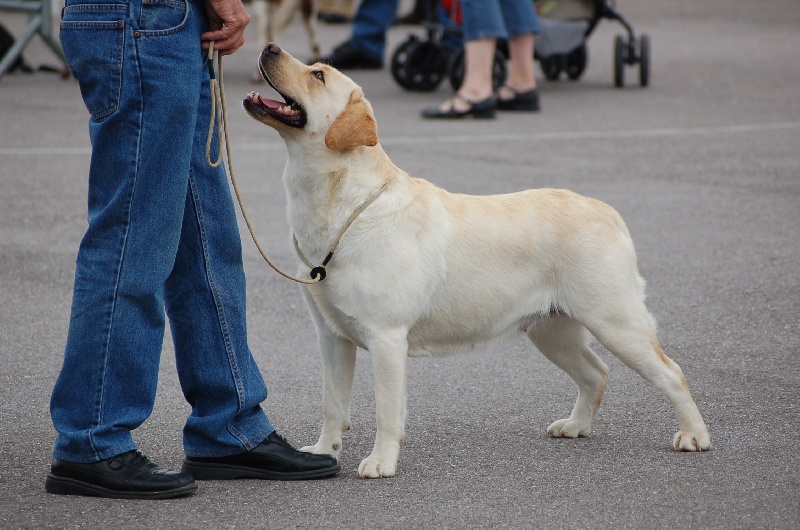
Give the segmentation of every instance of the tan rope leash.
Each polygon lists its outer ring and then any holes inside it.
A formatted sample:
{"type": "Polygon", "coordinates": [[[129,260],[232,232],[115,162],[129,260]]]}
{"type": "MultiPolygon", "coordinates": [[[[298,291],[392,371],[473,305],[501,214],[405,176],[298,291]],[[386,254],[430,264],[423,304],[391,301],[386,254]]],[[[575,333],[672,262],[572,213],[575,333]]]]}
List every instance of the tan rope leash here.
{"type": "Polygon", "coordinates": [[[210,90],[212,99],[211,112],[206,148],[206,160],[209,166],[217,167],[222,163],[223,153],[223,144],[221,140],[216,162],[211,160],[211,147],[215,124],[220,132],[219,136],[224,136],[224,150],[227,154],[228,164],[228,170],[237,201],[252,239],[262,257],[272,269],[287,279],[306,285],[318,283],[325,279],[326,275],[325,268],[332,258],[344,234],[357,217],[385,191],[387,184],[385,184],[354,211],[338,235],[321,265],[315,266],[304,256],[299,247],[299,243],[293,234],[293,240],[296,252],[301,259],[310,269],[311,280],[296,277],[285,272],[272,262],[258,241],[248,216],[236,181],[232,163],[227,117],[227,110],[224,92],[222,58],[214,49],[214,43],[210,42],[208,54],[208,60],[210,76],[210,90]],[[214,65],[216,60],[219,80],[215,74],[214,65]]]}
{"type": "Polygon", "coordinates": [[[362,211],[374,202],[383,192],[387,188],[388,184],[384,184],[375,194],[370,197],[356,209],[345,224],[330,249],[327,255],[320,266],[314,266],[303,254],[299,247],[299,243],[293,234],[293,240],[296,252],[301,259],[311,270],[310,274],[312,279],[316,279],[318,274],[321,282],[326,276],[325,268],[339,245],[341,239],[346,231],[362,211]]]}

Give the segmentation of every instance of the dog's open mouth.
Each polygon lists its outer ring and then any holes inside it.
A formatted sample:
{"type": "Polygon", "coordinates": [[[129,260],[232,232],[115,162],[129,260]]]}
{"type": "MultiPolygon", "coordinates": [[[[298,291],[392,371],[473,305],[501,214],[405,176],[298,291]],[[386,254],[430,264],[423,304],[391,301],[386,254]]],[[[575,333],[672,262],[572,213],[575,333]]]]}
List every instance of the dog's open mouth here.
{"type": "Polygon", "coordinates": [[[295,101],[289,97],[279,93],[284,98],[285,102],[268,99],[255,92],[250,92],[245,100],[245,108],[252,113],[266,115],[288,126],[296,128],[302,128],[306,123],[306,114],[303,108],[295,101]]]}

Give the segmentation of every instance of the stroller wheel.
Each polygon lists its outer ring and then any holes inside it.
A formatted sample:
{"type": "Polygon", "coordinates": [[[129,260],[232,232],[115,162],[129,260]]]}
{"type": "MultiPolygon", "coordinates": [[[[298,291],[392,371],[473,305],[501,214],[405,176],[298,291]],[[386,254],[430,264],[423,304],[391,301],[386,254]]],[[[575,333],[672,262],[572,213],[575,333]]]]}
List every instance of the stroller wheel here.
{"type": "Polygon", "coordinates": [[[627,61],[627,45],[623,36],[617,35],[615,39],[614,62],[614,81],[616,87],[624,87],[624,68],[627,61]]]}
{"type": "Polygon", "coordinates": [[[391,73],[396,82],[402,87],[409,90],[424,91],[432,91],[438,87],[445,75],[448,54],[444,48],[436,43],[419,40],[416,36],[412,35],[408,40],[401,44],[392,56],[391,67],[391,73]]]}
{"type": "Polygon", "coordinates": [[[408,62],[408,58],[409,50],[419,44],[419,39],[414,35],[410,35],[408,39],[399,45],[392,56],[391,63],[391,73],[396,82],[402,87],[406,89],[410,89],[412,88],[404,70],[405,66],[408,62]]]}
{"type": "Polygon", "coordinates": [[[583,44],[568,54],[566,60],[567,63],[566,70],[567,75],[570,80],[578,80],[585,70],[588,60],[588,52],[585,44],[583,44]]]}
{"type": "MultiPolygon", "coordinates": [[[[450,83],[455,92],[459,89],[463,81],[465,73],[465,62],[464,49],[462,48],[452,54],[450,61],[449,67],[450,75],[450,83]]],[[[494,59],[492,71],[492,77],[493,88],[495,92],[503,85],[507,77],[506,58],[501,49],[496,49],[494,59]]]]}
{"type": "Polygon", "coordinates": [[[649,35],[643,34],[640,38],[639,63],[640,85],[645,88],[649,83],[650,61],[650,44],[649,35]]]}
{"type": "Polygon", "coordinates": [[[559,79],[562,69],[561,55],[554,55],[552,56],[540,59],[540,66],[546,79],[550,81],[556,81],[559,79]]]}

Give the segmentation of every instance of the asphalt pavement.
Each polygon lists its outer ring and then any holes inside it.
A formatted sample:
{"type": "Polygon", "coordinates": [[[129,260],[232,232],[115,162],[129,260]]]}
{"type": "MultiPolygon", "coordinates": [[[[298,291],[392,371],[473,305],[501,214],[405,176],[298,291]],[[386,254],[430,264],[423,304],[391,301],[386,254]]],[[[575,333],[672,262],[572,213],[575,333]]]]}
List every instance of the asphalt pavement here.
{"type": "MultiPolygon", "coordinates": [[[[796,0],[617,1],[617,8],[652,42],[650,87],[638,87],[638,69],[628,68],[624,89],[613,87],[613,42],[621,27],[604,20],[588,41],[589,65],[580,81],[546,82],[540,72],[543,111],[537,114],[500,114],[495,121],[431,122],[419,118],[419,109],[441,103],[450,93],[449,85],[427,93],[403,91],[385,70],[351,73],[375,108],[382,145],[399,167],[455,192],[493,194],[533,187],[563,187],[604,200],[622,212],[636,243],[641,271],[648,283],[648,306],[658,321],[663,348],[681,365],[711,432],[713,450],[700,454],[674,453],[670,442],[678,424],[667,400],[598,345],[612,372],[605,399],[588,439],[559,440],[546,437],[547,424],[570,413],[577,392],[569,379],[522,338],[499,347],[446,358],[410,360],[409,419],[395,479],[358,480],[356,467],[371,449],[376,425],[369,353],[359,352],[352,408],[353,430],[345,436],[341,472],[336,478],[307,482],[207,482],[190,498],[162,501],[125,501],[48,495],[43,489],[55,435],[48,413],[50,392],[59,369],[68,324],[75,255],[86,224],[87,118],[76,83],[46,72],[8,74],[0,80],[0,528],[800,528],[800,59],[800,7],[796,0]]],[[[321,373],[314,330],[299,289],[264,265],[242,224],[248,289],[250,343],[271,392],[264,406],[281,433],[298,446],[315,442],[321,422],[321,373]]],[[[280,177],[287,153],[277,133],[248,118],[235,103],[250,90],[271,91],[250,81],[258,51],[253,33],[247,45],[224,63],[235,169],[260,240],[279,264],[294,264],[280,177]]],[[[166,337],[155,410],[134,436],[143,451],[160,464],[177,469],[182,461],[181,429],[189,411],[178,386],[170,338],[166,337]]],[[[280,39],[282,46],[300,58],[310,53],[298,20],[280,39]]],[[[24,55],[33,66],[58,64],[51,52],[35,39],[24,55]]],[[[320,35],[325,51],[347,37],[348,26],[320,25],[320,35]]],[[[19,35],[26,19],[1,11],[2,22],[19,35]]],[[[391,30],[391,50],[419,28],[402,27],[391,30]]]]}

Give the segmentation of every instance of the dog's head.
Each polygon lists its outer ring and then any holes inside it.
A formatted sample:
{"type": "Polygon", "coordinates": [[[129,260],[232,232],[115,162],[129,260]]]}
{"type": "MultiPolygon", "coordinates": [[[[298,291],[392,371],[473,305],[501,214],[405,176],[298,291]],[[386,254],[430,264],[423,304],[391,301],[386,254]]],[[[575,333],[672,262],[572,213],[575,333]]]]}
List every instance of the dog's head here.
{"type": "Polygon", "coordinates": [[[251,92],[243,102],[244,110],[257,120],[275,129],[287,140],[302,141],[316,141],[323,137],[326,148],[334,150],[352,149],[361,146],[373,146],[378,143],[377,128],[372,109],[359,86],[346,76],[330,66],[319,63],[308,66],[297,60],[274,43],[270,43],[262,52],[259,59],[259,69],[266,82],[279,93],[285,102],[267,99],[256,92],[251,92]]]}

